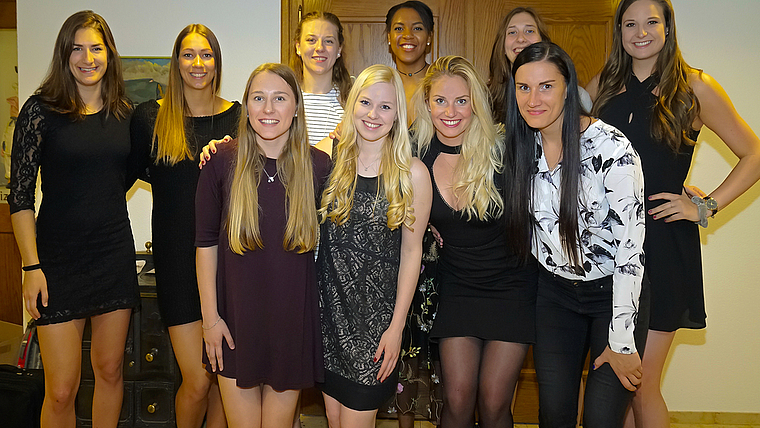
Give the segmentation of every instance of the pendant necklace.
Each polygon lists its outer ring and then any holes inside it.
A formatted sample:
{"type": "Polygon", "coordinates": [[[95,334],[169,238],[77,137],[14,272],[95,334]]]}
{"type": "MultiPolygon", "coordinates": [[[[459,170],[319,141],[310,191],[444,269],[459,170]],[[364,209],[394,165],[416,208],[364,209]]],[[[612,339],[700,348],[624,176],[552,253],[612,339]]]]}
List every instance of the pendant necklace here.
{"type": "Polygon", "coordinates": [[[262,169],[264,173],[267,177],[267,182],[270,183],[274,182],[275,178],[276,177],[277,177],[279,171],[276,171],[275,174],[270,176],[264,167],[262,169]]]}
{"type": "Polygon", "coordinates": [[[413,73],[410,73],[402,72],[402,74],[408,75],[406,76],[411,77],[423,71],[423,70],[429,65],[425,62],[422,68],[419,70],[413,73]]]}
{"type": "Polygon", "coordinates": [[[357,158],[361,164],[364,168],[364,172],[367,172],[369,168],[373,166],[380,158],[379,156],[371,163],[368,165],[365,164],[357,154],[357,158]]]}

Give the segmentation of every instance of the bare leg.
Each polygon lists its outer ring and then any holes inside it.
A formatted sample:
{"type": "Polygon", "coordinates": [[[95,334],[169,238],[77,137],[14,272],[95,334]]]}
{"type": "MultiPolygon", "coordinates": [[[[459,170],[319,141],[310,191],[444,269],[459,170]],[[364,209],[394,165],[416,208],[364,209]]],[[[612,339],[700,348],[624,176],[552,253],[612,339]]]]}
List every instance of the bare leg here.
{"type": "Polygon", "coordinates": [[[497,341],[487,341],[484,345],[481,359],[479,380],[478,401],[478,406],[481,425],[488,428],[513,427],[513,420],[511,410],[512,398],[529,345],[517,343],[497,341]]]}
{"type": "Polygon", "coordinates": [[[228,426],[226,417],[224,411],[222,399],[219,386],[217,380],[217,376],[213,376],[213,378],[208,397],[208,406],[206,416],[206,428],[225,428],[228,426]]]}
{"type": "Polygon", "coordinates": [[[202,363],[203,341],[201,325],[201,320],[191,323],[173,326],[168,328],[175,356],[182,375],[182,381],[175,398],[176,423],[178,428],[200,428],[208,407],[208,398],[213,376],[206,371],[202,363]]]}
{"type": "Polygon", "coordinates": [[[293,416],[295,412],[300,394],[300,390],[288,390],[280,392],[275,390],[270,385],[262,385],[262,427],[271,428],[292,428],[293,424],[293,416]]]}
{"type": "Polygon", "coordinates": [[[357,411],[344,406],[339,402],[329,395],[323,394],[325,400],[325,404],[328,415],[329,428],[375,428],[377,410],[363,411],[357,411]]]}
{"type": "Polygon", "coordinates": [[[81,345],[85,321],[81,319],[62,323],[40,326],[37,327],[41,355],[45,370],[45,397],[43,403],[41,417],[41,428],[74,428],[76,424],[74,405],[75,398],[78,390],[81,373],[81,345]]]}
{"type": "Polygon", "coordinates": [[[222,376],[217,376],[217,378],[226,416],[228,423],[231,428],[260,428],[262,420],[262,396],[261,387],[245,388],[239,388],[236,384],[236,380],[231,378],[226,378],[222,376]]]}
{"type": "Polygon", "coordinates": [[[113,427],[117,426],[123,403],[123,364],[126,339],[128,332],[132,309],[122,309],[91,317],[92,332],[91,347],[91,358],[95,381],[95,387],[93,397],[92,422],[94,427],[113,427]]]}
{"type": "Polygon", "coordinates": [[[676,332],[665,332],[649,330],[646,345],[646,350],[642,359],[642,369],[643,375],[641,384],[632,401],[632,412],[629,411],[625,427],[634,427],[630,424],[633,418],[636,428],[666,428],[670,427],[670,421],[667,406],[661,393],[660,386],[665,363],[676,332]]]}

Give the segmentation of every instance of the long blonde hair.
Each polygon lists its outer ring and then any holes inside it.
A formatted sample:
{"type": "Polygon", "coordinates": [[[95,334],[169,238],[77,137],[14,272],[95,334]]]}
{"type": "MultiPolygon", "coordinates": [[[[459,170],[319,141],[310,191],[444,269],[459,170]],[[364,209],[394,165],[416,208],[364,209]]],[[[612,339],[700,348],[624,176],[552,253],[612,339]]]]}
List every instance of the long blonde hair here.
{"type": "Polygon", "coordinates": [[[387,224],[390,229],[395,229],[403,225],[410,229],[415,219],[412,208],[413,190],[411,175],[411,163],[412,159],[411,144],[406,124],[407,120],[406,103],[403,84],[398,74],[388,66],[378,64],[368,67],[356,79],[347,100],[343,122],[344,134],[335,149],[334,167],[323,195],[319,215],[322,222],[328,219],[339,225],[344,224],[349,218],[357,181],[357,162],[359,151],[357,143],[359,136],[354,118],[357,100],[363,90],[376,83],[390,83],[395,87],[397,112],[393,125],[382,146],[380,165],[381,176],[379,192],[383,192],[389,204],[387,211],[387,224]]]}
{"type": "Polygon", "coordinates": [[[175,41],[170,63],[167,93],[159,108],[153,133],[153,148],[156,152],[156,163],[163,162],[169,165],[173,165],[185,159],[193,159],[194,155],[187,140],[186,129],[186,117],[191,114],[184,94],[184,83],[179,68],[179,57],[183,40],[190,34],[198,34],[204,37],[209,43],[214,55],[215,72],[212,82],[212,104],[220,91],[222,70],[222,61],[221,48],[215,35],[210,29],[201,24],[190,24],[181,31],[175,41]]]}
{"type": "MultiPolygon", "coordinates": [[[[650,131],[656,141],[661,141],[672,149],[675,153],[679,152],[681,144],[693,145],[697,142],[691,140],[689,136],[694,121],[701,111],[699,101],[688,81],[689,75],[695,69],[689,66],[683,58],[677,42],[674,11],[669,0],[654,0],[663,12],[665,31],[665,43],[659,54],[653,71],[658,77],[657,102],[653,109],[650,131]]],[[[636,0],[624,0],[619,3],[615,16],[612,50],[600,74],[597,97],[591,114],[598,116],[606,107],[610,100],[624,89],[632,71],[632,57],[624,50],[622,36],[622,19],[625,12],[636,0]]]]}
{"type": "Polygon", "coordinates": [[[238,255],[246,251],[264,247],[259,228],[259,217],[258,190],[266,158],[265,154],[257,142],[258,136],[249,122],[247,105],[252,82],[257,75],[267,72],[275,74],[284,80],[291,89],[297,103],[296,115],[291,123],[287,142],[277,160],[277,173],[286,191],[286,209],[287,221],[282,245],[285,250],[301,253],[313,250],[317,241],[317,222],[311,148],[308,143],[302,95],[294,72],[288,67],[281,64],[267,63],[261,65],[254,70],[248,80],[243,98],[242,109],[238,130],[238,143],[237,154],[230,193],[229,210],[227,221],[227,231],[231,250],[238,255]]]}
{"type": "Polygon", "coordinates": [[[469,61],[459,56],[446,56],[437,59],[429,68],[413,96],[412,103],[416,116],[415,135],[420,158],[424,156],[436,131],[427,105],[433,82],[444,76],[457,76],[463,78],[470,89],[470,94],[473,117],[469,127],[464,131],[461,148],[461,156],[454,171],[453,191],[459,200],[464,200],[464,209],[469,220],[474,216],[481,220],[500,217],[503,213],[504,205],[494,179],[494,174],[502,170],[502,158],[504,150],[504,126],[494,123],[491,112],[489,94],[485,84],[469,61]]]}

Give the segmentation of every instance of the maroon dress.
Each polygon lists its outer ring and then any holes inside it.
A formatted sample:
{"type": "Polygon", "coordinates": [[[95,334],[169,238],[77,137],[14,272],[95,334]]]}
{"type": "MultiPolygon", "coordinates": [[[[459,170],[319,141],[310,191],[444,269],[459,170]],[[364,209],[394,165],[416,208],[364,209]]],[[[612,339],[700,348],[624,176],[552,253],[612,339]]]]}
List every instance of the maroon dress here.
{"type": "MultiPolygon", "coordinates": [[[[287,219],[285,189],[276,172],[276,159],[267,159],[264,167],[273,180],[263,176],[258,187],[260,234],[265,247],[239,255],[230,251],[226,228],[228,202],[238,144],[234,142],[220,147],[219,153],[202,169],[196,196],[196,247],[208,247],[218,245],[217,300],[219,314],[226,322],[236,346],[234,350],[229,349],[225,341],[223,347],[224,370],[218,373],[225,377],[236,379],[237,386],[246,388],[266,384],[278,391],[307,388],[323,380],[323,362],[314,255],[313,251],[299,254],[294,251],[285,251],[282,244],[287,219]]],[[[312,148],[315,192],[318,198],[329,173],[331,161],[327,155],[312,148]]],[[[204,363],[208,362],[204,352],[204,363]]]]}

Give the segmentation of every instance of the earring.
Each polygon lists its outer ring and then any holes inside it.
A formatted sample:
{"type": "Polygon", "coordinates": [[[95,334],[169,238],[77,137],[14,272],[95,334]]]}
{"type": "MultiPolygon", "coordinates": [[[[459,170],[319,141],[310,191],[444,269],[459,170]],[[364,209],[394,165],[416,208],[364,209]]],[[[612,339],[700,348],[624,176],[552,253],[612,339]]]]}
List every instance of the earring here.
{"type": "Polygon", "coordinates": [[[388,46],[392,45],[391,44],[390,40],[388,43],[388,46]]]}
{"type": "Polygon", "coordinates": [[[341,57],[341,53],[338,53],[337,56],[339,59],[341,57]]]}
{"type": "Polygon", "coordinates": [[[430,46],[430,42],[427,42],[427,46],[430,46]]]}

